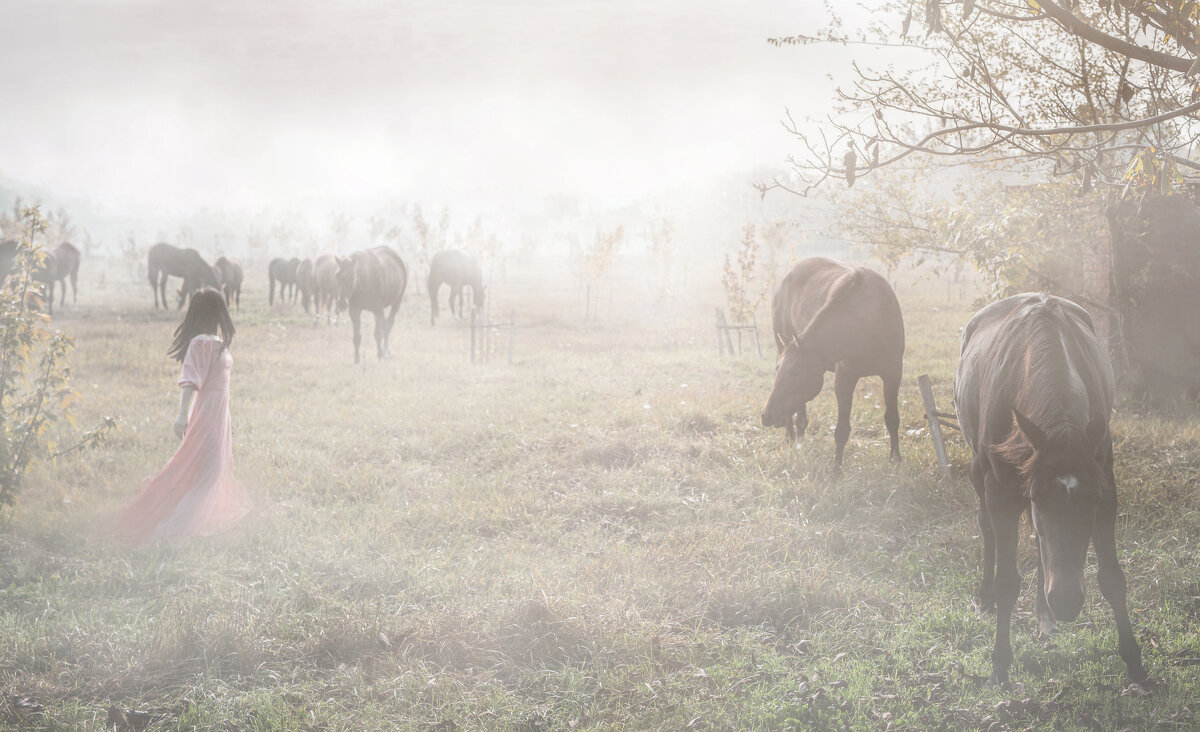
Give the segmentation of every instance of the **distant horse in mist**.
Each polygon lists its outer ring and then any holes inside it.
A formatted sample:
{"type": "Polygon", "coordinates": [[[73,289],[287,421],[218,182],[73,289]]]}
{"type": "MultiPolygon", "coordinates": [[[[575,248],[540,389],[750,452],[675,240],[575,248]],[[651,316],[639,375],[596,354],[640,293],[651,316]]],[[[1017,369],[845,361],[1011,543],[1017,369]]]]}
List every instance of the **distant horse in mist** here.
{"type": "Polygon", "coordinates": [[[399,255],[388,246],[380,246],[355,252],[348,258],[337,257],[337,280],[340,306],[348,308],[352,324],[356,366],[360,361],[360,319],[363,310],[370,310],[374,314],[377,355],[381,361],[388,353],[388,341],[397,311],[407,287],[407,267],[399,255]]]}
{"type": "Polygon", "coordinates": [[[307,258],[301,261],[297,269],[296,280],[296,286],[299,292],[302,306],[306,314],[309,314],[315,283],[314,276],[314,263],[311,258],[307,258]]]}
{"type": "Polygon", "coordinates": [[[237,310],[240,311],[240,293],[244,277],[244,270],[238,261],[221,256],[216,262],[213,268],[218,272],[221,289],[225,297],[227,306],[236,304],[237,310]]]}
{"type": "Polygon", "coordinates": [[[166,293],[167,279],[172,276],[183,278],[183,284],[178,294],[177,309],[181,308],[192,292],[207,287],[221,289],[214,270],[194,248],[180,248],[161,242],[150,247],[147,258],[147,268],[148,278],[155,296],[155,309],[158,309],[160,295],[163,309],[169,309],[166,293]]]}
{"type": "Polygon", "coordinates": [[[1115,531],[1118,509],[1109,423],[1115,392],[1113,369],[1086,310],[1073,303],[1051,295],[1027,293],[993,303],[978,311],[964,329],[955,384],[955,405],[962,432],[974,454],[969,474],[979,499],[979,521],[984,547],[980,598],[984,609],[998,609],[991,683],[1007,683],[1011,661],[1010,618],[1022,587],[1017,558],[1020,516],[1027,511],[1037,540],[1037,614],[1043,635],[1055,630],[1057,620],[1075,620],[1084,606],[1088,543],[1095,547],[1100,591],[1113,610],[1118,632],[1118,650],[1132,681],[1143,682],[1147,677],[1128,615],[1125,579],[1116,550],[1115,531]]]}
{"type": "Polygon", "coordinates": [[[314,259],[313,270],[313,298],[315,306],[314,315],[318,322],[324,310],[327,322],[336,322],[338,294],[338,283],[337,279],[338,263],[337,258],[331,254],[323,254],[314,259]]]}
{"type": "Polygon", "coordinates": [[[65,305],[66,283],[69,278],[71,284],[73,296],[73,304],[77,304],[77,278],[81,256],[79,250],[69,242],[62,242],[52,250],[45,253],[43,264],[33,274],[33,279],[42,283],[45,287],[49,314],[53,315],[54,288],[56,282],[62,281],[62,295],[60,305],[65,305]]]}
{"type": "Polygon", "coordinates": [[[773,300],[773,327],[778,353],[774,387],[760,417],[765,427],[785,427],[790,441],[807,428],[806,404],[820,392],[826,371],[834,371],[838,414],[835,436],[835,465],[840,465],[851,428],[849,419],[855,387],[860,378],[877,375],[882,378],[885,407],[884,419],[890,436],[892,459],[899,459],[898,434],[898,396],[905,343],[903,320],[897,299],[886,279],[870,269],[851,266],[816,256],[799,262],[779,285],[773,300]]]}
{"type": "Polygon", "coordinates": [[[297,258],[288,259],[276,258],[269,263],[268,271],[269,279],[269,304],[273,305],[274,301],[276,283],[279,284],[281,302],[294,302],[296,298],[296,276],[301,261],[297,258]]]}
{"type": "Polygon", "coordinates": [[[10,274],[14,266],[18,245],[18,241],[9,239],[0,241],[0,284],[10,274]]]}
{"type": "Polygon", "coordinates": [[[450,289],[449,304],[451,313],[459,318],[463,318],[463,287],[471,286],[475,309],[481,309],[484,303],[484,293],[482,283],[482,273],[478,260],[458,250],[451,249],[437,252],[432,258],[427,283],[427,288],[431,304],[431,325],[435,324],[439,309],[438,294],[442,284],[448,284],[450,289]]]}

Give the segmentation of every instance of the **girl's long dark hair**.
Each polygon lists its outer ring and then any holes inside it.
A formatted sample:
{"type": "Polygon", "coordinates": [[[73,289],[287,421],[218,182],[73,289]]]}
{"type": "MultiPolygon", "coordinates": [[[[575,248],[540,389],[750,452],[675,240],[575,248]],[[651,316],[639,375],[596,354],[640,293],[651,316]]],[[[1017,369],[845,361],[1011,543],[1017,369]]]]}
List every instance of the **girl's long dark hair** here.
{"type": "Polygon", "coordinates": [[[182,322],[175,331],[173,341],[167,353],[169,357],[182,362],[192,339],[196,336],[205,333],[211,333],[219,328],[224,349],[229,346],[236,331],[222,293],[214,289],[206,287],[192,293],[188,310],[182,322]]]}

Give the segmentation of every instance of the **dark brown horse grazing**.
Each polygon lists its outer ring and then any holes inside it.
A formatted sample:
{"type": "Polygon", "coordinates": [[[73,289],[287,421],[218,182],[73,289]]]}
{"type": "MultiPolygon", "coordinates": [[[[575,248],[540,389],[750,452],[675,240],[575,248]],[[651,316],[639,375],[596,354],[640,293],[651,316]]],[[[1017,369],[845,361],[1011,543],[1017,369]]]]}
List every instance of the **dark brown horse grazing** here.
{"type": "Polygon", "coordinates": [[[244,277],[244,270],[238,261],[221,256],[216,262],[214,268],[219,274],[220,287],[225,297],[227,306],[236,304],[237,310],[240,311],[240,292],[244,277]]]}
{"type": "Polygon", "coordinates": [[[1038,540],[1037,612],[1043,634],[1054,630],[1057,620],[1074,620],[1084,603],[1084,571],[1089,543],[1093,543],[1098,561],[1098,583],[1116,618],[1120,654],[1133,681],[1144,681],[1147,676],[1127,613],[1125,580],[1114,545],[1117,504],[1109,420],[1114,398],[1114,379],[1110,361],[1096,337],[1090,315],[1071,301],[1043,294],[1022,294],[993,303],[976,313],[964,330],[955,386],[955,402],[960,425],[974,453],[970,475],[980,501],[979,523],[984,542],[983,574],[979,595],[985,608],[998,607],[991,683],[1006,683],[1012,658],[1009,636],[1010,617],[1020,591],[1021,580],[1016,557],[1021,514],[1028,511],[1038,540]]]}
{"type": "Polygon", "coordinates": [[[463,317],[463,287],[471,286],[475,309],[483,308],[484,300],[481,267],[476,259],[458,250],[443,250],[436,253],[431,260],[430,271],[427,281],[427,287],[431,304],[431,325],[435,323],[438,312],[438,294],[442,284],[448,284],[450,289],[449,306],[452,314],[459,318],[463,317]]]}
{"type": "Polygon", "coordinates": [[[400,256],[388,246],[380,246],[355,252],[348,258],[337,258],[337,278],[340,307],[348,308],[352,324],[356,366],[360,361],[360,319],[362,310],[369,310],[374,314],[377,355],[381,361],[388,352],[388,341],[397,311],[407,286],[407,268],[400,256]],[[385,318],[384,310],[389,310],[385,318]]]}
{"type": "Polygon", "coordinates": [[[274,300],[276,283],[279,283],[281,302],[295,302],[296,296],[297,271],[301,261],[297,258],[288,259],[280,258],[274,258],[269,264],[268,272],[269,276],[269,304],[273,305],[274,300]]]}
{"type": "Polygon", "coordinates": [[[43,264],[33,274],[33,279],[43,284],[46,289],[46,295],[49,313],[53,315],[54,286],[56,282],[62,281],[62,295],[60,305],[65,305],[66,283],[69,278],[72,287],[73,295],[73,304],[77,302],[77,277],[81,256],[79,250],[69,242],[62,242],[52,250],[46,252],[43,264]]]}
{"type": "Polygon", "coordinates": [[[297,269],[296,286],[299,292],[302,306],[307,315],[310,311],[310,305],[314,290],[314,263],[311,258],[307,258],[301,261],[297,269]]]}
{"type": "Polygon", "coordinates": [[[152,246],[148,252],[148,278],[155,295],[155,309],[158,310],[160,294],[163,308],[168,308],[166,293],[167,280],[171,276],[183,278],[184,282],[177,299],[177,309],[181,308],[191,293],[204,287],[211,287],[218,290],[220,286],[213,269],[195,249],[175,247],[169,244],[160,242],[152,246]]]}
{"type": "Polygon", "coordinates": [[[313,295],[315,306],[314,316],[318,322],[323,310],[325,314],[327,322],[336,322],[336,310],[338,295],[338,284],[337,279],[338,263],[336,257],[331,254],[323,254],[315,258],[313,268],[314,272],[313,295]]]}
{"type": "Polygon", "coordinates": [[[773,299],[773,326],[778,352],[775,384],[761,416],[763,426],[786,427],[789,441],[804,433],[807,426],[806,404],[821,391],[825,371],[834,371],[838,412],[835,465],[840,465],[850,430],[850,414],[854,390],[860,378],[877,375],[882,378],[885,407],[885,421],[890,437],[892,459],[900,459],[898,440],[899,417],[897,404],[905,345],[904,326],[897,298],[885,278],[868,268],[852,267],[828,259],[816,257],[800,261],[780,284],[773,299]]]}

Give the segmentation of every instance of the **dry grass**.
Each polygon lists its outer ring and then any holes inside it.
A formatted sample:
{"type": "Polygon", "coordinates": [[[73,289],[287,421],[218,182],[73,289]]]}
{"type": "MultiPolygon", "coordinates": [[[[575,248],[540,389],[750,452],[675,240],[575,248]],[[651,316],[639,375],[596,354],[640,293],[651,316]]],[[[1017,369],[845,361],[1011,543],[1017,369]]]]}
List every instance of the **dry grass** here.
{"type": "MultiPolygon", "coordinates": [[[[427,326],[427,303],[411,297],[393,336],[394,359],[353,369],[348,327],[316,327],[287,307],[268,312],[261,284],[251,272],[239,317],[233,390],[237,471],[257,503],[253,516],[231,536],[129,553],[105,537],[106,519],[173,450],[174,369],[162,356],[176,319],[150,313],[145,286],[96,292],[83,282],[80,307],[57,321],[78,338],[77,381],[88,397],[82,420],[115,412],[124,428],[107,448],[38,469],[0,539],[0,725],[66,730],[149,723],[153,729],[490,729],[1143,728],[1160,722],[1189,724],[1197,689],[1197,632],[1200,421],[1190,412],[1167,416],[1122,410],[1114,425],[1124,512],[1120,530],[1138,631],[1161,690],[1146,698],[1124,688],[1110,615],[1093,586],[1083,618],[1050,640],[1036,639],[1028,585],[1014,622],[1014,690],[985,690],[993,624],[971,606],[979,555],[973,494],[963,479],[939,479],[920,412],[914,376],[928,372],[946,404],[966,302],[947,302],[940,287],[901,283],[910,342],[902,397],[903,464],[889,464],[878,380],[860,385],[844,475],[831,476],[833,398],[825,392],[810,410],[810,435],[794,450],[756,421],[772,377],[771,360],[717,358],[709,302],[698,299],[655,308],[648,297],[615,305],[613,319],[579,324],[575,294],[512,282],[496,287],[498,312],[518,312],[517,364],[505,365],[503,343],[487,365],[470,367],[461,325],[427,326]]],[[[1032,549],[1022,547],[1023,572],[1032,575],[1032,549]]],[[[950,447],[959,469],[967,460],[960,443],[950,447]]]]}

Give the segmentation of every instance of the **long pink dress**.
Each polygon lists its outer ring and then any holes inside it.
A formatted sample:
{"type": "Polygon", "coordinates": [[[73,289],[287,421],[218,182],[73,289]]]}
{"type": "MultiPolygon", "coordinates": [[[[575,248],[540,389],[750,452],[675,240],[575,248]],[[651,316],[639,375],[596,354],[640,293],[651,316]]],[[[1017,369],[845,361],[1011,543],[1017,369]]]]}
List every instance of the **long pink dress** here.
{"type": "Polygon", "coordinates": [[[219,338],[211,335],[198,335],[190,341],[183,363],[179,386],[193,386],[197,392],[189,414],[188,426],[182,443],[160,472],[148,480],[140,493],[121,515],[121,525],[126,537],[138,544],[146,544],[158,539],[171,538],[177,539],[215,534],[231,527],[247,513],[249,505],[244,488],[233,478],[231,425],[228,394],[232,357],[219,338]]]}

